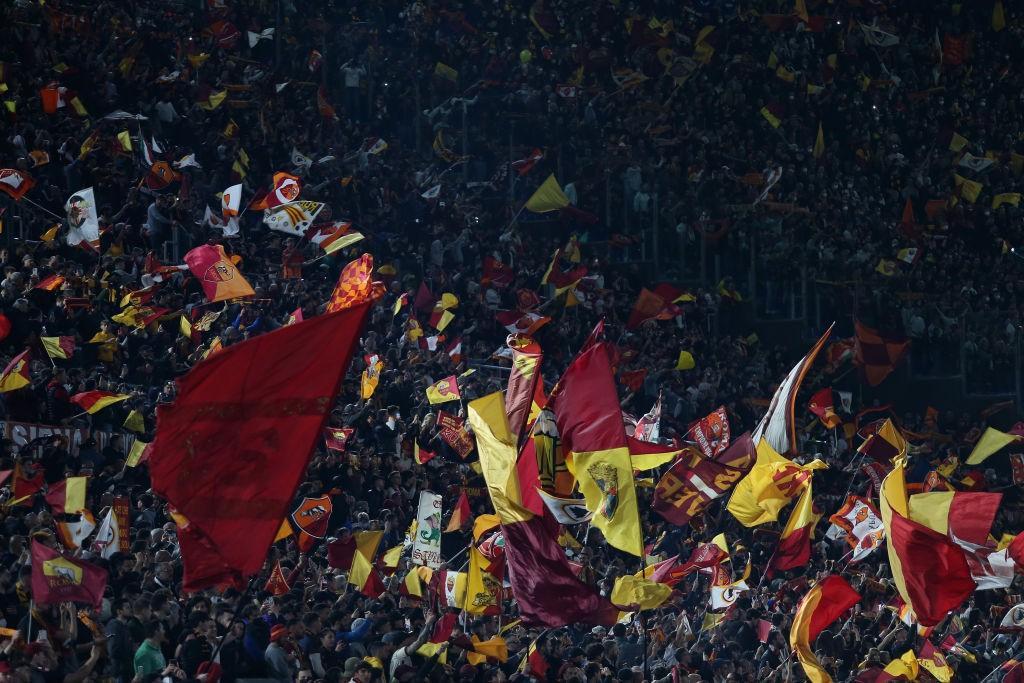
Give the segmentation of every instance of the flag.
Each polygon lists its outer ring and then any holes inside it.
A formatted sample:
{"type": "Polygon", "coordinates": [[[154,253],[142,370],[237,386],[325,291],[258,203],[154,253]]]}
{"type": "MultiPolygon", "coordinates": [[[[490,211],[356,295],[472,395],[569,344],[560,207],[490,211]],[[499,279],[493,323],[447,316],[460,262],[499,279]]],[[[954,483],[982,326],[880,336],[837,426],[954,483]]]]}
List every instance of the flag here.
{"type": "Polygon", "coordinates": [[[347,264],[342,270],[325,310],[326,313],[336,312],[360,305],[370,300],[372,295],[372,285],[371,278],[373,267],[373,257],[369,254],[365,254],[347,264]]]}
{"type": "Polygon", "coordinates": [[[707,458],[692,449],[684,450],[681,456],[661,478],[655,488],[652,498],[652,509],[672,524],[683,526],[692,518],[701,514],[712,502],[725,494],[750,470],[756,456],[755,448],[748,432],[738,438],[731,446],[714,459],[707,458]]]}
{"type": "Polygon", "coordinates": [[[186,253],[184,259],[194,277],[198,280],[209,303],[253,296],[254,290],[225,253],[223,246],[206,244],[195,248],[186,253]]]}
{"type": "Polygon", "coordinates": [[[141,434],[146,431],[145,421],[142,415],[139,411],[132,409],[127,416],[122,426],[126,430],[141,434]]]}
{"type": "Polygon", "coordinates": [[[667,301],[656,293],[646,288],[642,288],[635,302],[632,310],[626,324],[627,329],[635,329],[648,320],[654,319],[658,317],[666,307],[667,301]]]}
{"type": "Polygon", "coordinates": [[[31,385],[30,372],[30,350],[26,349],[11,360],[0,375],[0,393],[4,393],[17,390],[25,387],[31,385]]]}
{"type": "MultiPolygon", "coordinates": [[[[716,459],[730,445],[731,431],[728,414],[724,406],[721,406],[689,426],[689,433],[703,455],[707,458],[716,459]]],[[[752,446],[749,453],[753,453],[752,446]]]]}
{"type": "Polygon", "coordinates": [[[343,539],[338,539],[327,545],[328,563],[331,567],[346,570],[349,574],[349,584],[370,597],[378,597],[382,591],[374,593],[379,580],[373,567],[376,554],[383,536],[383,531],[358,531],[343,539]]]}
{"type": "Polygon", "coordinates": [[[222,215],[225,219],[238,216],[240,211],[242,188],[242,184],[236,184],[224,190],[222,194],[222,215]]]}
{"type": "Polygon", "coordinates": [[[128,529],[122,530],[120,520],[116,510],[117,504],[117,498],[108,510],[106,515],[100,524],[91,545],[92,550],[99,553],[103,559],[109,559],[116,553],[121,552],[121,538],[127,534],[128,529]]]}
{"type": "Polygon", "coordinates": [[[781,124],[781,119],[767,106],[765,106],[760,109],[760,113],[773,128],[778,128],[781,124]]]}
{"type": "Polygon", "coordinates": [[[87,246],[97,251],[99,246],[99,222],[93,188],[90,187],[76,192],[66,201],[65,208],[69,229],[66,239],[67,243],[72,246],[87,246]]]}
{"type": "Polygon", "coordinates": [[[314,226],[307,230],[306,235],[310,242],[316,245],[327,254],[332,254],[360,241],[365,237],[362,233],[350,230],[352,224],[347,221],[337,221],[326,225],[314,226]]]}
{"type": "Polygon", "coordinates": [[[68,359],[73,355],[75,348],[75,341],[74,337],[68,336],[61,336],[59,337],[40,337],[40,341],[49,357],[55,359],[68,359]]]}
{"type": "Polygon", "coordinates": [[[864,35],[865,42],[869,45],[882,48],[896,45],[900,43],[900,38],[896,35],[885,31],[877,27],[877,25],[867,25],[861,22],[859,25],[864,35]]]}
{"type": "Polygon", "coordinates": [[[629,575],[621,575],[616,578],[609,598],[612,603],[625,610],[636,611],[654,609],[666,602],[672,593],[672,587],[640,577],[629,575]]]}
{"type": "Polygon", "coordinates": [[[538,388],[543,391],[540,368],[543,360],[543,350],[537,342],[525,336],[511,335],[506,342],[512,353],[512,365],[505,394],[506,410],[510,427],[519,444],[526,435],[526,430],[537,394],[538,388]]]}
{"type": "Polygon", "coordinates": [[[543,326],[550,322],[551,318],[534,312],[521,313],[520,311],[500,311],[494,315],[496,320],[512,334],[517,334],[525,336],[532,336],[543,326]]]}
{"type": "Polygon", "coordinates": [[[633,436],[636,440],[652,443],[657,443],[660,438],[660,427],[662,412],[662,397],[660,393],[651,410],[643,416],[637,421],[633,436]]]}
{"type": "Polygon", "coordinates": [[[847,610],[859,602],[861,596],[840,576],[830,575],[813,587],[798,603],[790,632],[790,644],[810,683],[831,683],[832,679],[820,665],[813,650],[813,645],[817,637],[847,610]]]}
{"type": "Polygon", "coordinates": [[[360,395],[362,400],[367,400],[372,397],[379,383],[382,370],[384,364],[377,356],[373,356],[373,359],[362,372],[360,386],[360,395]]]}
{"type": "Polygon", "coordinates": [[[950,683],[953,677],[953,669],[949,665],[943,654],[933,646],[930,640],[925,639],[918,653],[918,661],[919,665],[930,673],[934,678],[942,683],[950,683]]]}
{"type": "Polygon", "coordinates": [[[831,537],[836,536],[832,529],[844,534],[851,549],[850,563],[860,561],[881,545],[884,539],[884,526],[879,513],[870,500],[853,495],[849,495],[841,508],[828,519],[832,525],[827,535],[831,537]]]}
{"type": "Polygon", "coordinates": [[[815,159],[820,159],[823,155],[825,151],[825,145],[822,125],[819,121],[819,125],[816,139],[812,154],[815,159]]]}
{"type": "Polygon", "coordinates": [[[188,518],[189,524],[180,534],[186,590],[192,591],[224,583],[244,587],[246,578],[258,572],[303,476],[327,414],[335,400],[369,307],[364,304],[333,315],[322,315],[298,325],[283,327],[227,348],[199,364],[179,380],[176,402],[158,407],[158,426],[150,464],[153,490],[188,518]],[[290,457],[278,457],[284,447],[290,457]]]}
{"type": "Polygon", "coordinates": [[[814,470],[827,466],[817,459],[806,465],[801,466],[787,459],[774,450],[767,440],[762,439],[756,446],[757,457],[756,462],[748,474],[735,485],[727,509],[745,526],[750,527],[777,520],[780,511],[802,492],[810,480],[814,470]]]}
{"type": "Polygon", "coordinates": [[[681,350],[675,365],[674,369],[681,371],[689,370],[695,368],[695,359],[690,351],[681,350]]]}
{"type": "Polygon", "coordinates": [[[906,455],[908,446],[906,440],[890,419],[886,418],[860,446],[858,452],[870,457],[880,463],[887,465],[897,458],[906,455]]]}
{"type": "Polygon", "coordinates": [[[343,428],[325,427],[324,431],[325,445],[328,450],[333,450],[339,452],[345,452],[349,440],[354,433],[354,428],[343,428]]]}
{"type": "MultiPolygon", "coordinates": [[[[309,230],[316,218],[323,209],[326,204],[319,202],[303,200],[281,205],[274,208],[269,208],[264,211],[263,223],[270,229],[296,237],[301,237],[309,230]]],[[[272,195],[267,195],[268,199],[272,195]]]]}
{"type": "Polygon", "coordinates": [[[485,286],[489,284],[499,289],[509,287],[515,279],[515,273],[512,268],[492,256],[485,256],[483,260],[483,275],[480,283],[485,286]]]}
{"type": "Polygon", "coordinates": [[[467,524],[472,514],[467,495],[463,489],[460,494],[455,506],[452,511],[445,533],[457,531],[467,524]]]}
{"type": "Polygon", "coordinates": [[[808,404],[809,411],[818,417],[826,428],[833,429],[842,424],[842,419],[834,412],[834,405],[831,387],[825,387],[814,394],[811,398],[808,404]]]}
{"type": "Polygon", "coordinates": [[[144,442],[139,439],[135,439],[132,444],[131,448],[126,459],[125,467],[135,467],[147,461],[151,452],[151,443],[144,442]]]}
{"type": "Polygon", "coordinates": [[[1002,432],[991,427],[987,427],[976,443],[966,462],[967,465],[976,465],[982,463],[990,456],[1012,443],[1024,440],[1021,435],[1002,432]]]}
{"type": "Polygon", "coordinates": [[[290,591],[290,587],[283,572],[279,559],[275,561],[274,567],[263,589],[265,591],[274,596],[279,596],[287,594],[290,591]]]}
{"type": "Polygon", "coordinates": [[[434,405],[455,400],[461,400],[461,395],[455,374],[442,379],[427,387],[426,394],[429,404],[434,405]]]}
{"type": "Polygon", "coordinates": [[[777,548],[769,563],[769,570],[783,571],[806,566],[810,558],[811,543],[814,533],[814,529],[821,515],[815,511],[812,496],[813,479],[809,479],[797,504],[791,513],[788,521],[781,534],[777,548]]]}
{"type": "Polygon", "coordinates": [[[98,609],[101,605],[108,578],[108,571],[90,563],[67,557],[33,539],[31,547],[32,566],[31,581],[32,599],[39,605],[50,605],[65,602],[76,602],[89,604],[98,609]]]}
{"type": "Polygon", "coordinates": [[[259,32],[247,31],[247,39],[251,49],[255,47],[260,41],[272,39],[276,28],[271,27],[259,32]]]}
{"type": "Polygon", "coordinates": [[[249,207],[255,209],[274,209],[297,201],[302,188],[302,183],[298,177],[285,172],[278,171],[273,174],[272,187],[260,205],[249,207]]]}
{"type": "Polygon", "coordinates": [[[34,288],[52,292],[60,288],[65,283],[65,277],[58,275],[51,275],[38,283],[34,288]]]}
{"type": "Polygon", "coordinates": [[[463,607],[468,614],[497,614],[501,603],[502,589],[502,576],[504,568],[504,563],[491,563],[476,546],[469,545],[469,564],[467,574],[466,587],[463,607]],[[496,567],[497,575],[491,571],[490,567],[496,567]]]}
{"type": "Polygon", "coordinates": [[[470,402],[468,408],[469,421],[476,436],[481,468],[493,506],[501,523],[509,581],[524,623],[554,628],[577,622],[611,625],[617,620],[618,610],[592,587],[580,582],[555,538],[555,529],[543,515],[536,515],[521,505],[522,497],[516,472],[517,442],[508,425],[504,410],[504,398],[498,392],[470,402]]]}
{"type": "Polygon", "coordinates": [[[535,213],[545,213],[561,209],[570,205],[570,201],[564,193],[554,174],[551,174],[538,188],[526,202],[525,209],[535,213]]]}
{"type": "Polygon", "coordinates": [[[585,499],[570,499],[553,496],[542,489],[537,489],[538,494],[553,517],[559,524],[568,525],[573,525],[589,521],[593,517],[593,513],[587,508],[585,499]]]}
{"type": "Polygon", "coordinates": [[[854,362],[860,369],[863,378],[871,387],[878,386],[893,371],[905,354],[910,344],[909,340],[894,336],[884,336],[877,330],[869,327],[860,322],[855,320],[855,339],[854,362]]]}
{"type": "Polygon", "coordinates": [[[998,32],[1002,31],[1006,25],[1004,9],[1002,0],[996,0],[993,6],[991,21],[991,24],[993,31],[998,32]]]}
{"type": "Polygon", "coordinates": [[[511,166],[512,170],[516,171],[519,176],[525,176],[536,164],[536,163],[543,159],[544,155],[543,151],[539,148],[533,148],[527,157],[511,162],[511,166]]]}
{"type": "Polygon", "coordinates": [[[559,383],[560,391],[548,400],[554,411],[563,450],[571,454],[576,478],[590,510],[595,513],[590,523],[602,531],[609,545],[640,557],[643,543],[632,468],[609,355],[610,351],[608,342],[599,342],[580,352],[564,373],[559,383]]]}
{"type": "Polygon", "coordinates": [[[911,519],[904,477],[904,458],[898,458],[893,469],[883,481],[879,497],[881,515],[885,528],[890,568],[898,594],[913,611],[919,623],[926,627],[937,625],[952,610],[956,609],[975,589],[976,584],[972,578],[963,550],[944,535],[911,519]]]}
{"type": "Polygon", "coordinates": [[[109,392],[96,390],[81,392],[71,396],[70,401],[78,406],[90,414],[94,414],[109,406],[126,400],[131,398],[131,394],[117,394],[109,392]]]}
{"type": "Polygon", "coordinates": [[[61,544],[68,550],[77,550],[96,527],[95,519],[89,510],[83,509],[77,521],[71,521],[55,520],[57,534],[61,544]]]}
{"type": "Polygon", "coordinates": [[[790,371],[778,387],[764,416],[751,436],[757,445],[764,438],[778,454],[796,454],[797,442],[794,409],[795,401],[801,384],[817,355],[829,337],[834,326],[834,322],[810,350],[790,371]]]}
{"type": "Polygon", "coordinates": [[[83,476],[74,476],[48,486],[44,499],[51,508],[53,514],[73,514],[81,512],[85,508],[87,477],[83,476]]]}
{"type": "Polygon", "coordinates": [[[0,191],[2,191],[16,201],[18,201],[35,185],[35,181],[26,173],[17,169],[3,168],[0,171],[0,191]]]}

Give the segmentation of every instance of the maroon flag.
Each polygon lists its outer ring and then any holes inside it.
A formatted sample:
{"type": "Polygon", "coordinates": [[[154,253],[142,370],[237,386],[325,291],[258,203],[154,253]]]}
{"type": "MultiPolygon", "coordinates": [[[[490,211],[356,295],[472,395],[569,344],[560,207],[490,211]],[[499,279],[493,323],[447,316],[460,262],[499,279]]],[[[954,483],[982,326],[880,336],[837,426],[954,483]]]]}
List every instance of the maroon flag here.
{"type": "Polygon", "coordinates": [[[339,452],[345,452],[348,441],[354,432],[354,428],[343,428],[325,427],[324,432],[325,444],[327,449],[339,452]]]}
{"type": "Polygon", "coordinates": [[[540,379],[543,352],[539,344],[530,338],[511,334],[506,341],[512,352],[512,365],[505,398],[505,406],[510,428],[514,436],[521,442],[525,434],[527,423],[540,379]]]}
{"type": "Polygon", "coordinates": [[[108,574],[106,570],[84,561],[69,558],[34,540],[31,549],[32,568],[31,581],[32,597],[37,604],[52,604],[64,602],[78,602],[100,607],[108,579],[108,574]]]}
{"type": "Polygon", "coordinates": [[[462,458],[466,458],[475,446],[473,440],[465,428],[465,420],[444,411],[439,411],[437,418],[437,425],[439,429],[439,436],[462,458]]]}
{"type": "Polygon", "coordinates": [[[178,397],[171,406],[160,406],[150,465],[154,492],[166,499],[187,521],[181,537],[185,590],[194,591],[217,585],[245,586],[247,577],[257,574],[288,510],[336,398],[370,304],[366,303],[334,313],[318,316],[299,325],[290,325],[232,346],[202,361],[178,382],[178,397]]]}
{"type": "Polygon", "coordinates": [[[756,458],[756,451],[750,436],[747,432],[714,460],[704,457],[693,449],[688,449],[663,476],[656,486],[652,501],[652,509],[669,522],[678,525],[685,525],[694,517],[700,514],[716,499],[728,492],[751,468],[756,458]]]}
{"type": "Polygon", "coordinates": [[[515,276],[513,269],[499,260],[491,256],[486,256],[483,260],[483,276],[481,284],[486,285],[490,284],[497,288],[505,288],[511,285],[515,276]]]}

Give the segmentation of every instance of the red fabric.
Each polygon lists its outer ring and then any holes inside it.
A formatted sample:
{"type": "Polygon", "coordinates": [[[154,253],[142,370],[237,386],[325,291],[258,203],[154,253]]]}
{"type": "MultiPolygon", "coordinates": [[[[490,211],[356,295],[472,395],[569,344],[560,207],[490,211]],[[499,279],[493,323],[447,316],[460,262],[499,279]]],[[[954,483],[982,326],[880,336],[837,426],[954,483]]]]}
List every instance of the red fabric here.
{"type": "Polygon", "coordinates": [[[611,626],[617,621],[618,609],[598,594],[594,588],[583,583],[574,574],[563,551],[556,541],[554,525],[547,516],[536,516],[528,521],[502,525],[505,541],[505,552],[509,578],[524,624],[555,628],[578,622],[611,626]]]}
{"type": "Polygon", "coordinates": [[[327,545],[328,557],[328,563],[330,567],[338,569],[349,570],[351,566],[357,548],[355,537],[351,536],[345,540],[340,539],[333,541],[327,545]]]}
{"type": "Polygon", "coordinates": [[[580,352],[560,380],[562,390],[548,401],[553,402],[558,430],[565,452],[595,452],[626,446],[626,436],[609,357],[609,343],[600,342],[580,352]]]}
{"type": "Polygon", "coordinates": [[[637,299],[625,327],[630,330],[637,328],[644,322],[657,317],[666,306],[666,301],[659,295],[643,287],[637,299]]]}
{"type": "Polygon", "coordinates": [[[31,584],[32,596],[37,604],[52,604],[64,602],[78,602],[87,603],[99,608],[101,604],[109,573],[104,569],[84,561],[69,558],[34,540],[31,549],[32,565],[31,584]]]}
{"type": "Polygon", "coordinates": [[[861,596],[841,576],[829,575],[819,584],[820,594],[820,600],[812,615],[808,625],[808,642],[813,644],[820,633],[839,618],[845,612],[859,601],[861,596]]]}
{"type": "Polygon", "coordinates": [[[150,462],[153,490],[187,518],[194,542],[181,544],[188,590],[216,585],[228,577],[234,585],[244,585],[246,577],[257,573],[288,509],[336,396],[370,305],[366,304],[267,333],[226,349],[202,362],[178,382],[178,399],[171,405],[158,408],[158,424],[150,462]]]}
{"type": "Polygon", "coordinates": [[[953,497],[948,514],[948,527],[950,536],[983,547],[987,542],[991,528],[1003,494],[993,493],[969,492],[956,492],[953,497]]]}
{"type": "Polygon", "coordinates": [[[0,313],[0,341],[7,338],[12,330],[12,325],[9,319],[4,315],[0,313]]]}
{"type": "Polygon", "coordinates": [[[527,425],[541,372],[541,365],[543,361],[543,352],[539,344],[526,337],[511,337],[508,342],[512,348],[513,362],[507,385],[505,404],[509,425],[513,435],[520,441],[524,438],[527,425]]]}
{"type": "Polygon", "coordinates": [[[521,495],[521,503],[523,507],[538,515],[544,514],[545,505],[538,491],[541,487],[534,439],[530,436],[523,444],[517,460],[516,467],[521,495]]]}
{"type": "Polygon", "coordinates": [[[44,499],[51,508],[52,513],[56,515],[64,514],[66,499],[66,491],[67,479],[61,481],[47,486],[47,490],[44,495],[44,499]]]}
{"type": "Polygon", "coordinates": [[[811,534],[813,526],[808,525],[795,530],[788,536],[780,538],[779,543],[770,563],[768,571],[783,571],[805,566],[809,561],[811,546],[811,534]]]}
{"type": "Polygon", "coordinates": [[[919,623],[926,627],[937,625],[950,611],[960,606],[964,600],[972,594],[976,587],[962,549],[944,536],[893,511],[888,540],[900,560],[908,594],[919,623]]]}

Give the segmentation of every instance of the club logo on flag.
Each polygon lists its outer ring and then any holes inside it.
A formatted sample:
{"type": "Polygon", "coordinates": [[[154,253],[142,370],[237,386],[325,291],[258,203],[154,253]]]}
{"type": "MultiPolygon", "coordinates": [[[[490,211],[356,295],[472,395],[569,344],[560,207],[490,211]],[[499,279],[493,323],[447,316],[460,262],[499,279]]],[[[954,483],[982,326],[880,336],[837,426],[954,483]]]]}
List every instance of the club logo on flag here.
{"type": "Polygon", "coordinates": [[[48,584],[53,588],[64,586],[76,586],[82,584],[83,574],[82,568],[61,556],[53,559],[44,561],[42,570],[48,584]]]}
{"type": "Polygon", "coordinates": [[[599,508],[597,512],[609,520],[613,517],[617,509],[619,488],[618,481],[618,472],[615,467],[605,463],[598,462],[588,467],[587,471],[603,495],[599,508]]]}
{"type": "Polygon", "coordinates": [[[227,266],[224,262],[220,261],[210,266],[204,274],[204,281],[211,282],[226,282],[233,279],[233,270],[227,266]]]}

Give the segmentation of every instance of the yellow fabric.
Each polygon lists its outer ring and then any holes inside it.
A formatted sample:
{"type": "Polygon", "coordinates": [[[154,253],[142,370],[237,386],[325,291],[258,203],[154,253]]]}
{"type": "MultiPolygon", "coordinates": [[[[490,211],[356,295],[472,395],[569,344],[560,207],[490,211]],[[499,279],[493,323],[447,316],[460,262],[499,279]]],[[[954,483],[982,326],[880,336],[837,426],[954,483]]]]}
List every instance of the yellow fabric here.
{"type": "Polygon", "coordinates": [[[679,354],[675,368],[677,370],[687,370],[695,368],[695,360],[691,352],[683,350],[679,354]]]}
{"type": "MultiPolygon", "coordinates": [[[[883,480],[879,497],[879,508],[887,537],[891,533],[893,512],[904,517],[909,517],[909,505],[907,497],[904,474],[905,458],[896,458],[894,469],[883,480]]],[[[908,595],[902,565],[892,543],[886,543],[890,569],[898,592],[905,604],[913,608],[913,604],[908,595]]]]}
{"type": "Polygon", "coordinates": [[[70,103],[72,107],[79,116],[84,117],[88,116],[88,112],[79,98],[76,96],[71,99],[70,103]]]}
{"type": "Polygon", "coordinates": [[[631,460],[632,466],[635,471],[646,472],[657,468],[674,460],[684,450],[680,449],[666,453],[638,454],[631,455],[631,460]]]}
{"type": "Polygon", "coordinates": [[[471,652],[467,651],[466,656],[469,663],[475,665],[485,663],[488,657],[495,659],[503,663],[508,660],[508,649],[505,640],[499,636],[495,636],[485,641],[480,641],[478,637],[474,635],[471,639],[475,652],[471,652]]]}
{"type": "Polygon", "coordinates": [[[423,594],[421,581],[416,571],[410,570],[406,575],[404,581],[407,593],[411,596],[418,597],[423,597],[423,594]]]}
{"type": "Polygon", "coordinates": [[[404,544],[401,544],[389,549],[382,555],[383,565],[389,568],[397,568],[402,552],[404,549],[404,544]]]}
{"type": "Polygon", "coordinates": [[[991,22],[993,31],[998,32],[1002,31],[1006,25],[1004,10],[1002,0],[996,0],[993,7],[991,22]]]}
{"type": "Polygon", "coordinates": [[[436,327],[438,332],[443,332],[450,323],[454,318],[455,316],[450,310],[444,310],[436,327]]]}
{"type": "Polygon", "coordinates": [[[129,131],[125,130],[120,132],[116,136],[121,145],[123,150],[127,152],[132,152],[133,148],[129,131]]]}
{"type": "Polygon", "coordinates": [[[126,460],[125,467],[137,467],[146,448],[149,444],[136,439],[133,443],[126,460]]]}
{"type": "Polygon", "coordinates": [[[1004,533],[999,540],[996,549],[997,552],[1002,550],[1009,546],[1013,541],[1017,535],[1004,533]]]}
{"type": "Polygon", "coordinates": [[[762,107],[760,111],[761,115],[766,119],[773,128],[777,128],[781,125],[781,120],[777,117],[766,107],[762,107]]]}
{"type": "Polygon", "coordinates": [[[180,319],[179,328],[182,335],[186,337],[191,338],[192,334],[192,326],[188,319],[186,315],[182,314],[180,319]]]}
{"type": "Polygon", "coordinates": [[[716,546],[728,555],[730,552],[726,538],[724,532],[720,533],[713,537],[710,543],[716,546]]]}
{"type": "Polygon", "coordinates": [[[909,518],[916,522],[936,531],[944,536],[948,535],[948,519],[950,507],[956,492],[952,491],[938,491],[913,495],[909,497],[908,504],[909,518]]]}
{"type": "Polygon", "coordinates": [[[212,93],[208,96],[207,102],[201,102],[198,106],[203,109],[209,111],[214,110],[220,106],[227,97],[227,91],[223,89],[223,91],[212,93]]]}
{"type": "Polygon", "coordinates": [[[628,448],[621,447],[602,451],[573,453],[574,468],[579,487],[585,498],[587,508],[594,513],[590,523],[601,530],[609,544],[619,549],[637,556],[642,555],[643,535],[638,510],[635,486],[628,448]]]}
{"type": "Polygon", "coordinates": [[[735,485],[727,507],[736,519],[746,526],[750,527],[778,520],[778,513],[803,490],[813,471],[828,467],[817,459],[805,466],[800,466],[777,453],[763,438],[757,445],[757,461],[749,473],[735,485]]]}
{"type": "Polygon", "coordinates": [[[372,397],[379,383],[381,373],[383,366],[383,362],[378,360],[362,372],[360,390],[362,399],[366,400],[372,397]]]}
{"type": "Polygon", "coordinates": [[[927,671],[937,680],[941,683],[950,683],[953,678],[953,670],[946,662],[944,655],[936,651],[936,652],[942,659],[943,664],[937,664],[934,660],[922,658],[917,659],[918,664],[927,671]]]}
{"type": "Polygon", "coordinates": [[[425,393],[429,403],[433,405],[455,400],[459,400],[458,396],[454,395],[458,390],[457,383],[449,382],[449,378],[446,377],[431,385],[426,388],[425,393]]]}
{"type": "Polygon", "coordinates": [[[960,191],[960,196],[971,203],[975,203],[984,186],[980,183],[963,177],[958,174],[954,174],[955,185],[960,191]]]}
{"type": "Polygon", "coordinates": [[[65,491],[65,500],[64,507],[65,513],[71,514],[79,512],[85,508],[87,477],[83,476],[76,476],[66,478],[65,491]]]}
{"type": "Polygon", "coordinates": [[[522,505],[521,492],[516,469],[517,453],[516,440],[511,434],[506,418],[503,393],[499,391],[470,402],[468,406],[468,418],[476,438],[481,468],[494,508],[501,523],[511,523],[530,520],[534,515],[522,505]]]}
{"type": "Polygon", "coordinates": [[[813,150],[813,158],[819,159],[823,156],[825,149],[825,145],[822,126],[820,122],[819,125],[816,140],[813,150]]]}
{"type": "Polygon", "coordinates": [[[293,535],[293,530],[290,523],[287,519],[283,519],[280,527],[275,537],[274,542],[276,542],[287,538],[293,535]]]}
{"type": "Polygon", "coordinates": [[[60,337],[39,337],[40,340],[47,354],[50,358],[65,359],[69,357],[66,351],[60,346],[60,337]]]}
{"type": "Polygon", "coordinates": [[[441,310],[447,310],[451,308],[456,308],[459,304],[459,300],[456,295],[449,292],[444,292],[441,296],[438,306],[441,310]]]}
{"type": "Polygon", "coordinates": [[[543,213],[558,210],[569,206],[570,202],[564,193],[554,174],[551,174],[541,185],[526,202],[525,208],[535,213],[543,213]]]}
{"type": "Polygon", "coordinates": [[[42,234],[40,238],[42,242],[50,242],[55,240],[57,236],[61,226],[58,222],[53,225],[47,231],[42,234]]]}
{"type": "Polygon", "coordinates": [[[354,534],[356,545],[356,551],[353,556],[352,566],[349,572],[349,583],[361,589],[371,573],[375,556],[383,535],[383,531],[361,531],[354,534]]]}
{"type": "Polygon", "coordinates": [[[1012,192],[1014,193],[1002,193],[997,195],[993,198],[992,207],[993,210],[997,209],[1004,204],[1009,204],[1015,207],[1019,206],[1021,198],[1021,193],[1012,192]]]}
{"type": "Polygon", "coordinates": [[[124,429],[137,433],[143,433],[145,430],[145,422],[142,414],[138,411],[133,409],[129,413],[122,425],[124,429]]]}
{"type": "Polygon", "coordinates": [[[809,643],[809,628],[812,617],[821,600],[821,592],[819,584],[808,592],[798,605],[793,620],[790,633],[790,645],[803,669],[807,679],[813,683],[831,683],[832,679],[819,662],[813,651],[813,643],[809,643]]]}
{"type": "Polygon", "coordinates": [[[421,655],[428,658],[432,657],[440,651],[437,661],[442,664],[447,664],[447,642],[441,643],[435,643],[427,642],[420,646],[416,652],[421,655]]]}
{"type": "Polygon", "coordinates": [[[968,140],[959,134],[954,132],[949,143],[949,150],[953,152],[959,152],[970,143],[968,140]]]}
{"type": "Polygon", "coordinates": [[[812,487],[813,483],[813,478],[808,481],[781,534],[781,538],[787,538],[800,529],[811,527],[810,537],[813,538],[814,528],[822,515],[814,512],[812,487]]]}
{"type": "Polygon", "coordinates": [[[913,650],[909,650],[899,658],[892,660],[884,669],[884,671],[894,677],[905,676],[907,680],[911,681],[916,680],[919,674],[919,665],[913,650]]]}
{"type": "Polygon", "coordinates": [[[672,592],[672,588],[667,585],[629,575],[622,575],[616,579],[609,599],[613,604],[624,608],[645,610],[657,608],[667,601],[672,592]]]}
{"type": "Polygon", "coordinates": [[[475,546],[470,545],[469,550],[469,564],[465,596],[464,611],[473,614],[483,614],[487,609],[498,605],[501,592],[501,582],[490,573],[486,572],[486,568],[490,563],[475,546]]]}
{"type": "Polygon", "coordinates": [[[701,630],[704,631],[712,629],[716,627],[724,620],[726,613],[724,612],[720,613],[706,612],[701,626],[701,630]]]}
{"type": "Polygon", "coordinates": [[[1020,437],[1002,432],[993,428],[988,427],[977,442],[966,462],[969,465],[976,465],[981,463],[994,454],[1011,443],[1020,440],[1020,437]]]}
{"type": "Polygon", "coordinates": [[[473,536],[474,540],[478,540],[485,533],[499,526],[500,521],[497,515],[486,513],[477,516],[473,524],[473,536]]]}
{"type": "Polygon", "coordinates": [[[794,12],[800,20],[806,23],[809,22],[809,16],[806,4],[806,0],[795,0],[794,12]]]}

